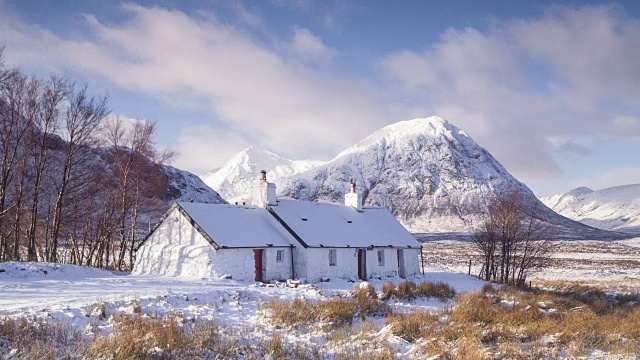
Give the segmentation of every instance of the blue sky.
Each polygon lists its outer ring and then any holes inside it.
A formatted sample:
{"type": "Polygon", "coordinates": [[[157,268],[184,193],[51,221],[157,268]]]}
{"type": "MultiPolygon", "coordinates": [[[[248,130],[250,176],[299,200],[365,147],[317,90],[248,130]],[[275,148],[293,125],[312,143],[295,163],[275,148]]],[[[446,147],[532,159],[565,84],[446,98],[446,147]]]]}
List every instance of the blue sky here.
{"type": "Polygon", "coordinates": [[[0,46],[4,44],[7,62],[30,73],[66,75],[80,83],[88,83],[95,94],[108,93],[113,114],[129,118],[157,120],[159,127],[159,143],[175,148],[180,154],[173,165],[201,174],[220,165],[237,152],[252,144],[292,158],[328,159],[381,126],[412,118],[440,115],[460,127],[494,155],[508,170],[542,196],[580,186],[596,188],[640,182],[640,10],[638,2],[550,1],[521,2],[517,1],[284,1],[147,1],[118,3],[114,1],[24,1],[0,0],[0,46]]]}

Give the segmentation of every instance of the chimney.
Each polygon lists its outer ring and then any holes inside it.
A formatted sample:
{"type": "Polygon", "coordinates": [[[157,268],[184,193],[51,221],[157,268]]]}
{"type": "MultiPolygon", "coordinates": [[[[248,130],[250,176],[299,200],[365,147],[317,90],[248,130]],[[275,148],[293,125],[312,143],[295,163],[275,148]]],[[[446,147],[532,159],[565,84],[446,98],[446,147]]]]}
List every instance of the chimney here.
{"type": "Polygon", "coordinates": [[[260,172],[258,190],[257,198],[254,205],[265,208],[268,206],[273,206],[277,205],[276,196],[276,185],[273,183],[267,182],[266,177],[266,170],[261,170],[260,172]]]}
{"type": "Polygon", "coordinates": [[[350,184],[350,192],[346,194],[345,195],[345,206],[350,206],[354,208],[358,211],[362,211],[362,199],[360,196],[360,194],[356,193],[356,183],[355,179],[353,179],[350,184]]]}

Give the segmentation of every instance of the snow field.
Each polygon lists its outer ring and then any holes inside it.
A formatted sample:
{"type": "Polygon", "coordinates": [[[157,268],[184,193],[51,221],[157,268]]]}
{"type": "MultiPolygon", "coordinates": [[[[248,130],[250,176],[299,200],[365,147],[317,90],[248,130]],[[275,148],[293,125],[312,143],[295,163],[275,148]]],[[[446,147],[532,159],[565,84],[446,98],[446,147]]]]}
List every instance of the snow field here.
{"type": "MultiPolygon", "coordinates": [[[[533,286],[566,285],[561,283],[579,282],[583,284],[598,287],[610,293],[638,293],[640,289],[640,238],[626,240],[612,241],[556,241],[558,248],[552,259],[549,267],[530,273],[529,278],[532,282],[533,286]]],[[[441,271],[467,274],[469,270],[469,260],[471,260],[471,275],[478,274],[481,268],[481,257],[474,252],[474,246],[472,242],[449,240],[427,241],[423,248],[427,272],[441,271]]]]}
{"type": "MultiPolygon", "coordinates": [[[[384,318],[371,318],[364,322],[358,320],[349,334],[327,333],[316,330],[302,333],[293,329],[286,329],[270,321],[268,312],[262,308],[270,299],[290,300],[296,298],[314,302],[348,295],[361,283],[341,280],[310,284],[285,283],[263,284],[226,280],[185,279],[120,275],[100,270],[70,265],[24,263],[2,263],[0,267],[5,272],[0,272],[0,319],[25,319],[34,324],[65,324],[89,338],[95,335],[109,335],[121,316],[147,315],[156,318],[177,317],[184,323],[194,323],[214,320],[224,332],[245,342],[263,343],[271,341],[275,333],[279,335],[284,343],[311,349],[318,349],[330,359],[335,353],[361,347],[371,348],[371,341],[385,339],[395,354],[402,358],[409,358],[412,345],[392,335],[384,326],[384,318]],[[343,334],[347,338],[336,341],[343,334]]],[[[436,272],[412,277],[414,282],[435,281],[446,282],[455,288],[457,292],[474,291],[481,289],[485,282],[460,274],[436,272]]],[[[432,298],[420,298],[410,301],[389,301],[393,311],[402,312],[417,310],[434,311],[445,308],[448,303],[432,298]]],[[[370,284],[380,291],[385,282],[400,283],[403,279],[395,277],[370,280],[370,284]]],[[[0,347],[0,355],[8,354],[12,349],[0,347]]]]}

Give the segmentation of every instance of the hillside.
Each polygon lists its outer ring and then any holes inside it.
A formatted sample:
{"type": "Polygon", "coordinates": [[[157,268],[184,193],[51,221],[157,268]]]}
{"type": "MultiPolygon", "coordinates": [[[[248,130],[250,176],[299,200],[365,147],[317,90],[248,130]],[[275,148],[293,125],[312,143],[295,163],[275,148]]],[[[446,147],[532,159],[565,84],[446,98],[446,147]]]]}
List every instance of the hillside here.
{"type": "Polygon", "coordinates": [[[577,188],[563,194],[558,194],[548,197],[541,197],[540,200],[547,206],[558,213],[569,218],[597,228],[637,234],[640,234],[640,184],[633,184],[607,188],[595,191],[584,187],[577,188]]]}

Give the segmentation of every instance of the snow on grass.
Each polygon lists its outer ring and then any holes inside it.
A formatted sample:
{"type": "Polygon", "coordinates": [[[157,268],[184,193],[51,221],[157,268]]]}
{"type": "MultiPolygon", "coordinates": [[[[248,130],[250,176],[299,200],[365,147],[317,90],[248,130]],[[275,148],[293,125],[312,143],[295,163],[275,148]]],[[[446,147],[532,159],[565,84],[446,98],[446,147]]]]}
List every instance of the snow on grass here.
{"type": "Polygon", "coordinates": [[[513,290],[492,288],[473,277],[442,271],[431,271],[408,279],[417,285],[409,286],[400,278],[372,279],[366,283],[337,280],[315,284],[280,283],[260,284],[230,280],[183,279],[121,275],[79,267],[60,267],[59,278],[49,277],[49,270],[58,266],[50,264],[32,264],[22,269],[21,264],[7,263],[0,266],[22,276],[12,278],[6,269],[0,280],[0,330],[4,335],[0,335],[0,357],[41,357],[48,347],[58,347],[47,357],[92,358],[98,354],[127,352],[129,356],[180,358],[240,358],[403,359],[441,357],[468,358],[500,354],[506,359],[527,355],[534,357],[573,357],[601,353],[604,357],[633,353],[639,349],[640,314],[631,298],[615,312],[611,306],[615,301],[601,292],[592,294],[586,289],[569,294],[539,293],[523,293],[513,290]],[[416,293],[426,281],[446,283],[463,295],[453,300],[441,301],[434,297],[384,297],[383,288],[405,288],[416,293]],[[287,306],[295,300],[302,311],[322,311],[293,325],[286,325],[277,317],[275,305],[287,306]],[[49,340],[27,354],[22,349],[35,341],[15,337],[26,335],[41,339],[49,340]],[[371,305],[385,305],[385,315],[375,315],[376,307],[371,305]],[[589,327],[594,333],[580,333],[589,327]],[[366,314],[362,309],[374,309],[366,314]]]}

